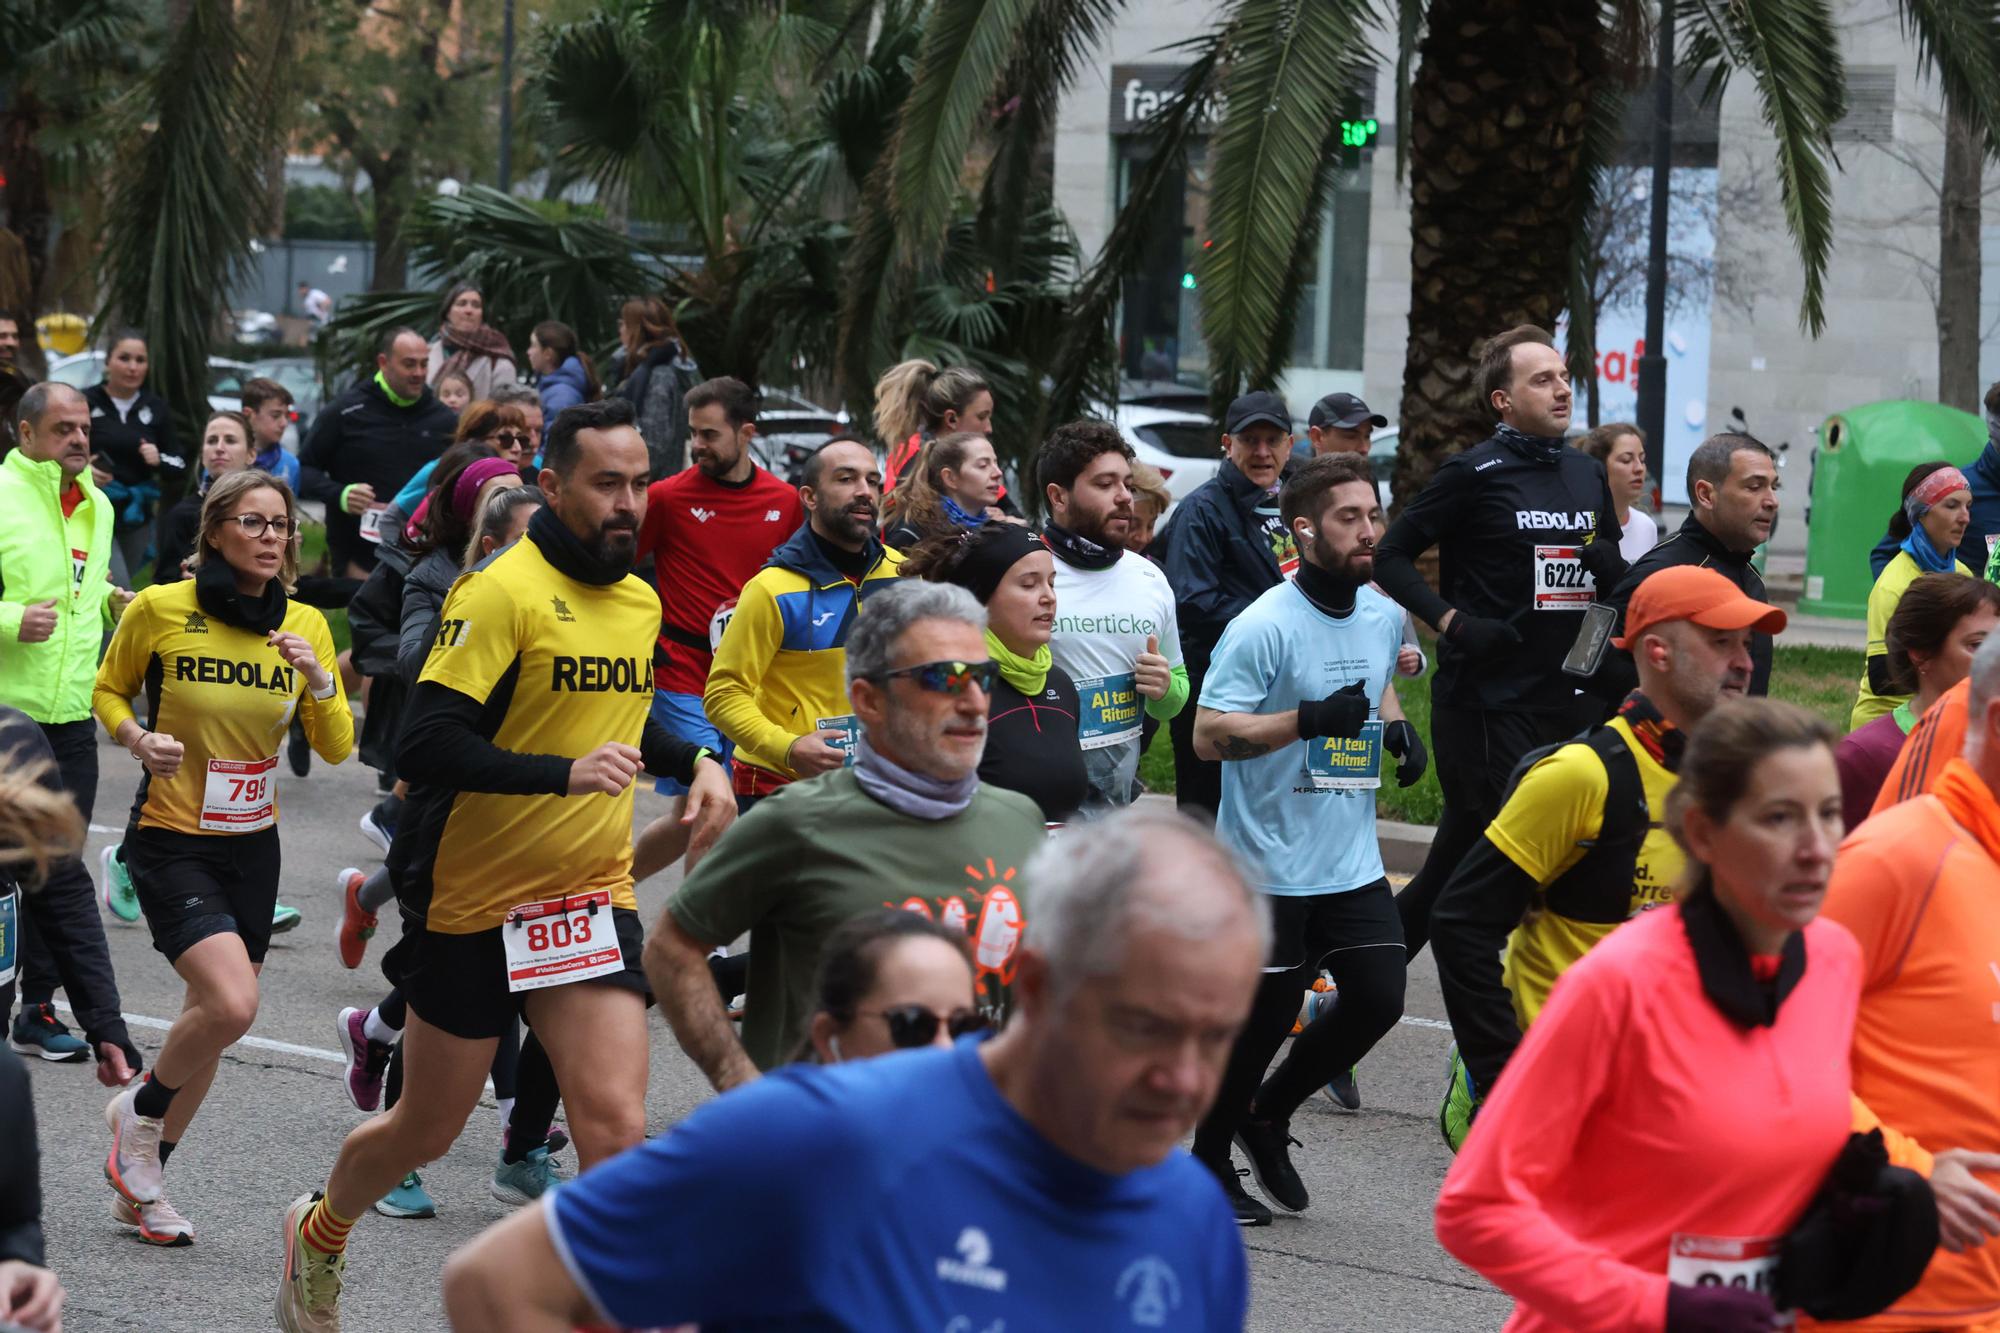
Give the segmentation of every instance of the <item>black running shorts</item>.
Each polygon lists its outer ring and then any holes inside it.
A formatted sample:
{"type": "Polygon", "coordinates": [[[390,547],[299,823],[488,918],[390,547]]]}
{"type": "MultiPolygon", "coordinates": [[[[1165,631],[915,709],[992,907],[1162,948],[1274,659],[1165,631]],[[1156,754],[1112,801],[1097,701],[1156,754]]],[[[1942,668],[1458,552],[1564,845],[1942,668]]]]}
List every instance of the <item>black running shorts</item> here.
{"type": "MultiPolygon", "coordinates": [[[[421,922],[405,918],[402,940],[384,958],[384,972],[403,992],[410,1007],[430,1025],[458,1038],[473,1039],[500,1038],[523,1012],[523,1003],[534,991],[508,991],[503,926],[468,934],[449,934],[431,931],[421,922]]],[[[623,960],[623,970],[574,985],[608,985],[630,990],[645,1000],[650,994],[642,966],[643,930],[636,911],[610,908],[623,960]]]]}
{"type": "Polygon", "coordinates": [[[262,963],[268,949],[280,874],[280,845],[276,825],[253,832],[236,834],[192,834],[156,827],[128,826],[121,854],[157,949],[171,962],[208,936],[231,933],[241,936],[252,963],[262,963]]]}

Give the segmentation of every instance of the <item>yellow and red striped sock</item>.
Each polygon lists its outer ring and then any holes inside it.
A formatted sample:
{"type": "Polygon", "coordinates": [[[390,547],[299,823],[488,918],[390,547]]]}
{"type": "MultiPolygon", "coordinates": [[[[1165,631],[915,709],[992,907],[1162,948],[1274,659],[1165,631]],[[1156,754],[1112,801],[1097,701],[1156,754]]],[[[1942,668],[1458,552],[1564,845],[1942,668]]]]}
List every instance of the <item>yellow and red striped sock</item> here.
{"type": "Polygon", "coordinates": [[[301,1225],[301,1239],[308,1246],[325,1255],[336,1255],[343,1252],[350,1232],[356,1219],[342,1217],[332,1209],[327,1199],[323,1195],[308,1213],[301,1225]]]}

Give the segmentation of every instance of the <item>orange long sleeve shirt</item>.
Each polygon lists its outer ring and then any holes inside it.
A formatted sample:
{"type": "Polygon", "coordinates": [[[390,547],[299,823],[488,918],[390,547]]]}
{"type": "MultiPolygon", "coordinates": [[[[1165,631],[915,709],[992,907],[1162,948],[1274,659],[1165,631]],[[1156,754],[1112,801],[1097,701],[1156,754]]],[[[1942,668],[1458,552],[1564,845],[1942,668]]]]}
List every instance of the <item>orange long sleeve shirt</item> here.
{"type": "MultiPolygon", "coordinates": [[[[1931,792],[1876,814],[1845,840],[1839,851],[1823,915],[1847,927],[1863,950],[1862,994],[1851,1057],[1859,1124],[1871,1110],[1884,1126],[1893,1161],[1929,1175],[1932,1152],[1951,1147],[2000,1152],[2000,803],[1964,759],[1952,758],[1937,776],[1931,792]]],[[[1919,1285],[1884,1315],[1838,1327],[1877,1330],[1929,1330],[1980,1326],[2000,1320],[2000,1241],[1959,1255],[1939,1249],[1919,1285]]]]}

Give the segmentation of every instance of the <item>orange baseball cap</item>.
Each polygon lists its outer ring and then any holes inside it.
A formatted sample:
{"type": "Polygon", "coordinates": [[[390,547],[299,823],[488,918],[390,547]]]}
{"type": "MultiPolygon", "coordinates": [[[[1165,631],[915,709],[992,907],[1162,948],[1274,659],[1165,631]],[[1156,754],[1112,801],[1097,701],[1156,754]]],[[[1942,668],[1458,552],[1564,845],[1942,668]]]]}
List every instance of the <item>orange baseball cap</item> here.
{"type": "Polygon", "coordinates": [[[1675,566],[1655,572],[1643,580],[1631,598],[1626,611],[1624,636],[1611,640],[1615,647],[1628,650],[1646,630],[1663,623],[1685,620],[1707,628],[1729,630],[1750,628],[1777,635],[1788,623],[1784,610],[1750,598],[1720,572],[1701,566],[1675,566]]]}

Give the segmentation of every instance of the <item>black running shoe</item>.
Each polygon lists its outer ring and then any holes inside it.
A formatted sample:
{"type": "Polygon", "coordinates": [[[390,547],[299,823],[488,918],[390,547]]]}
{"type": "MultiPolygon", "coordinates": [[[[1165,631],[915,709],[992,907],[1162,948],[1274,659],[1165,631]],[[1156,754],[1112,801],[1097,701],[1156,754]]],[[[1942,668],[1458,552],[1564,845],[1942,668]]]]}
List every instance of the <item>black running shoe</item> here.
{"type": "Polygon", "coordinates": [[[312,753],[301,721],[295,716],[291,724],[286,757],[291,770],[297,777],[305,777],[310,772],[312,753]]]}
{"type": "Polygon", "coordinates": [[[1307,1189],[1289,1160],[1288,1146],[1303,1146],[1288,1133],[1288,1123],[1254,1119],[1245,1120],[1235,1137],[1235,1144],[1244,1151],[1250,1163],[1251,1173],[1261,1192],[1271,1203],[1288,1212],[1299,1213],[1307,1209],[1310,1201],[1307,1189]]]}
{"type": "Polygon", "coordinates": [[[1227,1159],[1218,1164],[1197,1156],[1196,1160],[1201,1162],[1217,1179],[1229,1201],[1237,1224],[1244,1227],[1273,1225],[1273,1214],[1265,1204],[1248,1193],[1243,1187],[1242,1177],[1247,1176],[1249,1171],[1237,1168],[1227,1159]]]}

